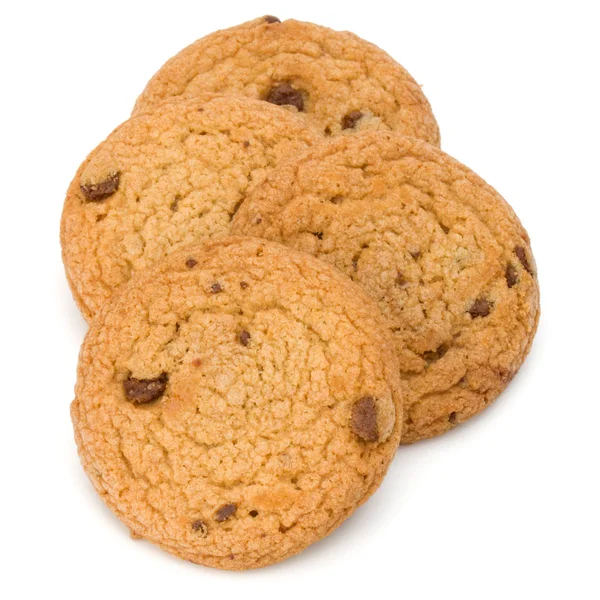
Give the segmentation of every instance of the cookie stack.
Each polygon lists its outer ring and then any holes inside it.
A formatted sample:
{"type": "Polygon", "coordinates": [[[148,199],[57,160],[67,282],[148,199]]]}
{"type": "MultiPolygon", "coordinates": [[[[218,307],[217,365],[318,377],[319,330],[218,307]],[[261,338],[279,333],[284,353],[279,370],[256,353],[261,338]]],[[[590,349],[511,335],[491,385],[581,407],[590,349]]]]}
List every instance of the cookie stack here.
{"type": "Polygon", "coordinates": [[[269,16],[202,38],[168,61],[149,82],[130,117],[90,154],[78,170],[66,196],[60,235],[66,272],[75,300],[91,326],[81,350],[72,418],[81,461],[99,494],[132,532],[191,562],[227,569],[257,568],[285,559],[331,532],[378,488],[398,445],[444,433],[483,409],[502,392],[521,365],[531,345],[539,317],[539,290],[528,235],[507,202],[478,176],[439,149],[439,130],[426,98],[410,75],[382,50],[352,34],[269,16]]]}

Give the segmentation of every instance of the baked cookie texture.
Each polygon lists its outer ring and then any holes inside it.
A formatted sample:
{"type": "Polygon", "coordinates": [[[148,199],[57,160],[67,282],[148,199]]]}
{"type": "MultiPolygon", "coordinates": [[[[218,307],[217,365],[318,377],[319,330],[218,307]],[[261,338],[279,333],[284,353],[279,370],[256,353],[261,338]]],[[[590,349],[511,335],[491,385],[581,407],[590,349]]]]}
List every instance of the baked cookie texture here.
{"type": "Polygon", "coordinates": [[[376,490],[399,444],[402,426],[401,385],[391,337],[375,304],[354,283],[330,265],[272,242],[251,238],[221,238],[178,251],[134,278],[111,297],[94,319],[81,350],[75,399],[71,408],[75,435],[83,466],[103,499],[136,536],[146,538],[171,553],[199,564],[234,570],[261,567],[287,558],[331,532],[376,490]]]}
{"type": "Polygon", "coordinates": [[[439,130],[428,101],[410,74],[381,49],[349,32],[339,32],[318,25],[292,20],[281,22],[276,17],[266,16],[201,38],[170,59],[154,76],[138,99],[134,109],[134,114],[151,108],[166,98],[174,96],[193,96],[203,92],[238,94],[284,106],[298,114],[319,131],[332,136],[370,129],[394,130],[439,145],[439,130]]]}
{"type": "Polygon", "coordinates": [[[77,172],[67,192],[61,223],[61,242],[66,274],[76,301],[88,321],[109,296],[136,272],[147,268],[174,250],[204,238],[227,233],[233,213],[250,189],[263,180],[267,172],[286,158],[296,154],[319,139],[318,135],[292,114],[274,105],[247,98],[206,95],[163,103],[150,113],[132,118],[119,127],[89,155],[77,172]]]}
{"type": "Polygon", "coordinates": [[[275,240],[329,262],[358,282],[379,305],[394,336],[404,387],[405,402],[403,444],[441,434],[482,410],[505,388],[520,367],[531,346],[539,318],[539,291],[529,238],[514,212],[498,193],[466,167],[429,144],[390,133],[374,132],[339,138],[307,152],[297,160],[273,171],[262,186],[249,195],[235,217],[231,231],[275,240]]]}

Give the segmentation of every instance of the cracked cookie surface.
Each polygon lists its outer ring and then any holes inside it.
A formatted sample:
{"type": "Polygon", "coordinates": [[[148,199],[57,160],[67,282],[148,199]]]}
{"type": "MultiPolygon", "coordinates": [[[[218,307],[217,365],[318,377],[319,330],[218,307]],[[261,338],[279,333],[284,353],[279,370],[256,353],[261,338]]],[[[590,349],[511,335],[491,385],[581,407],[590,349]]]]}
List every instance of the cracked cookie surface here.
{"type": "Polygon", "coordinates": [[[75,398],[71,410],[77,444],[83,466],[101,497],[137,537],[145,538],[180,557],[209,566],[235,570],[265,566],[291,556],[331,532],[377,489],[395,452],[402,429],[401,384],[391,337],[375,304],[357,286],[331,266],[275,243],[253,238],[221,238],[178,251],[136,277],[109,300],[92,323],[81,350],[75,398]]]}
{"type": "Polygon", "coordinates": [[[479,412],[504,389],[521,365],[531,345],[539,317],[539,292],[529,237],[512,210],[496,191],[463,165],[429,144],[389,133],[375,132],[334,140],[273,171],[262,186],[250,194],[233,221],[232,232],[276,240],[333,264],[361,285],[378,304],[394,334],[403,382],[405,402],[403,444],[440,434],[479,412]]]}
{"type": "Polygon", "coordinates": [[[292,114],[276,106],[245,98],[205,96],[163,103],[150,114],[132,118],[119,127],[89,155],[79,169],[67,192],[61,224],[61,242],[66,273],[74,296],[85,317],[89,320],[105,300],[135,272],[148,267],[174,250],[207,237],[227,234],[233,214],[247,192],[264,178],[267,172],[284,159],[297,153],[319,139],[315,133],[292,114]]]}
{"type": "Polygon", "coordinates": [[[292,20],[281,21],[273,17],[263,17],[229,29],[218,31],[196,41],[168,61],[154,76],[138,99],[133,114],[150,109],[163,99],[173,96],[192,96],[202,92],[213,92],[243,95],[284,106],[297,114],[320,132],[332,136],[370,129],[389,129],[439,145],[439,130],[430,106],[421,89],[408,72],[381,49],[349,32],[339,32],[314,24],[292,20]]]}

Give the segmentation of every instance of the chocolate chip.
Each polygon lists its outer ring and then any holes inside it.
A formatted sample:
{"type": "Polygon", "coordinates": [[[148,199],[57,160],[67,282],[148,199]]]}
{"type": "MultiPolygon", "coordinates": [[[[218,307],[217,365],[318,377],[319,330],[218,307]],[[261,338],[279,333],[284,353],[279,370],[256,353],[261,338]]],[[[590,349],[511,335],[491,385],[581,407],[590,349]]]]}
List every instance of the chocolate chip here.
{"type": "Polygon", "coordinates": [[[446,344],[441,344],[436,350],[432,351],[427,351],[423,353],[423,358],[429,363],[433,362],[441,358],[445,355],[449,348],[446,344]]]}
{"type": "Polygon", "coordinates": [[[243,146],[244,148],[248,148],[250,146],[250,142],[246,140],[246,141],[243,142],[243,146]]]}
{"type": "Polygon", "coordinates": [[[222,506],[216,511],[215,516],[215,520],[218,522],[223,522],[230,518],[231,516],[235,514],[237,510],[237,506],[233,503],[229,503],[222,506]]]}
{"type": "Polygon", "coordinates": [[[223,291],[223,289],[220,283],[216,282],[217,283],[212,284],[210,291],[214,294],[219,293],[223,291]]]}
{"type": "Polygon", "coordinates": [[[195,520],[197,521],[192,522],[191,526],[193,531],[198,532],[200,533],[202,537],[206,537],[208,534],[208,527],[206,523],[204,521],[200,520],[195,520]]]}
{"type": "Polygon", "coordinates": [[[116,192],[119,186],[120,177],[120,173],[116,172],[113,172],[104,180],[98,183],[83,184],[79,185],[82,192],[88,201],[95,202],[102,201],[116,192]]]}
{"type": "Polygon", "coordinates": [[[248,346],[249,342],[250,342],[251,336],[249,332],[245,330],[244,330],[239,333],[238,339],[243,346],[248,346]]]}
{"type": "Polygon", "coordinates": [[[246,289],[250,286],[249,285],[246,281],[241,281],[240,284],[240,288],[242,289],[246,289]]]}
{"type": "Polygon", "coordinates": [[[332,135],[332,132],[329,126],[327,126],[324,130],[324,135],[328,137],[332,135]]]}
{"type": "Polygon", "coordinates": [[[276,85],[270,89],[265,98],[266,101],[280,106],[288,105],[295,106],[299,112],[304,111],[304,100],[302,92],[292,87],[289,83],[283,82],[276,85]]]}
{"type": "Polygon", "coordinates": [[[482,298],[477,298],[474,302],[468,312],[473,318],[480,317],[484,317],[490,314],[491,305],[490,302],[482,298]]]}
{"type": "Polygon", "coordinates": [[[312,234],[320,240],[324,239],[323,238],[323,232],[312,232],[312,234]]]}
{"type": "Polygon", "coordinates": [[[230,214],[230,220],[232,220],[234,216],[237,212],[241,206],[244,201],[244,199],[242,198],[235,204],[231,213],[230,214]]]}
{"type": "Polygon", "coordinates": [[[410,253],[413,259],[416,260],[421,256],[421,252],[418,250],[414,251],[410,251],[410,253]]]}
{"type": "Polygon", "coordinates": [[[341,121],[341,126],[343,130],[354,128],[359,120],[363,117],[363,112],[356,110],[350,112],[343,117],[341,121]]]}
{"type": "Polygon", "coordinates": [[[448,234],[450,229],[446,226],[442,224],[440,224],[440,226],[442,230],[445,234],[448,234]]]}
{"type": "Polygon", "coordinates": [[[251,510],[249,513],[249,515],[253,518],[257,517],[259,513],[255,510],[251,510]]]}
{"type": "Polygon", "coordinates": [[[173,212],[177,212],[178,208],[178,204],[181,198],[179,195],[176,195],[170,206],[170,210],[173,212]]]}
{"type": "Polygon", "coordinates": [[[192,365],[195,367],[200,367],[202,364],[202,360],[199,358],[197,358],[192,361],[192,365]]]}
{"type": "Polygon", "coordinates": [[[271,15],[268,15],[264,17],[264,20],[268,23],[272,24],[273,23],[281,23],[281,21],[280,19],[276,17],[271,15]]]}
{"type": "Polygon", "coordinates": [[[455,412],[451,412],[449,415],[448,419],[451,424],[456,424],[457,420],[457,413],[455,412]]]}
{"type": "Polygon", "coordinates": [[[358,437],[368,442],[374,442],[378,441],[377,408],[376,403],[374,398],[370,396],[365,396],[354,403],[351,416],[351,429],[358,437]]]}
{"type": "Polygon", "coordinates": [[[185,262],[186,267],[190,268],[190,269],[197,265],[197,261],[194,259],[190,257],[185,262]]]}
{"type": "Polygon", "coordinates": [[[162,373],[159,377],[152,379],[138,379],[130,376],[123,383],[124,392],[127,400],[136,404],[140,404],[152,402],[162,397],[166,389],[168,378],[167,373],[162,373]]]}
{"type": "Polygon", "coordinates": [[[526,252],[524,248],[520,246],[516,246],[514,250],[521,263],[527,272],[533,275],[533,271],[529,262],[527,258],[526,252]]]}
{"type": "Polygon", "coordinates": [[[395,284],[401,287],[405,286],[407,284],[407,280],[404,277],[401,271],[398,271],[395,280],[395,284]]]}
{"type": "Polygon", "coordinates": [[[512,265],[508,265],[505,272],[505,276],[508,288],[512,288],[518,281],[518,277],[516,269],[512,265]]]}
{"type": "Polygon", "coordinates": [[[337,205],[337,204],[341,204],[344,200],[344,198],[343,197],[338,195],[330,199],[330,202],[337,205]]]}

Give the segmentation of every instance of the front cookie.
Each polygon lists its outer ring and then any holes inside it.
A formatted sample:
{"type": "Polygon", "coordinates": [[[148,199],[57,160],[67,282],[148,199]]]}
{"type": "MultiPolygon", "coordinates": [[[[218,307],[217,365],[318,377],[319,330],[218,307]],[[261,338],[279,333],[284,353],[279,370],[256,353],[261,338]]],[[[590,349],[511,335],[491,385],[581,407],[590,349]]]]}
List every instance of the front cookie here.
{"type": "Polygon", "coordinates": [[[90,154],[78,171],[67,193],[61,224],[61,242],[66,273],[74,296],[85,317],[89,320],[107,298],[136,272],[150,266],[176,249],[208,237],[227,234],[233,214],[251,188],[263,180],[267,172],[286,158],[306,148],[319,138],[314,132],[292,114],[270,104],[249,99],[206,95],[201,97],[164,103],[150,114],[134,117],[120,126],[90,154]]]}
{"type": "Polygon", "coordinates": [[[505,388],[520,367],[530,347],[539,319],[539,291],[528,236],[510,207],[490,186],[461,164],[439,150],[423,142],[389,133],[367,133],[336,140],[308,151],[303,157],[278,169],[245,201],[231,227],[235,233],[259,236],[281,242],[332,263],[358,283],[377,301],[395,338],[400,367],[405,383],[405,443],[440,434],[482,410],[505,388]]]}
{"type": "Polygon", "coordinates": [[[395,452],[401,433],[400,381],[392,342],[376,307],[357,286],[329,265],[271,242],[250,238],[226,238],[179,251],[135,278],[107,303],[91,327],[81,351],[72,417],[82,464],[105,502],[134,533],[183,558],[222,569],[246,569],[268,565],[295,554],[334,529],[377,489],[395,452]]]}
{"type": "Polygon", "coordinates": [[[193,96],[203,92],[239,94],[285,107],[297,114],[320,133],[333,136],[369,129],[393,130],[439,145],[439,130],[429,104],[420,87],[406,70],[381,49],[349,32],[340,32],[313,24],[293,20],[281,21],[275,17],[267,16],[201,38],[172,58],[154,75],[137,101],[134,114],[152,109],[158,103],[171,96],[193,96]]]}

